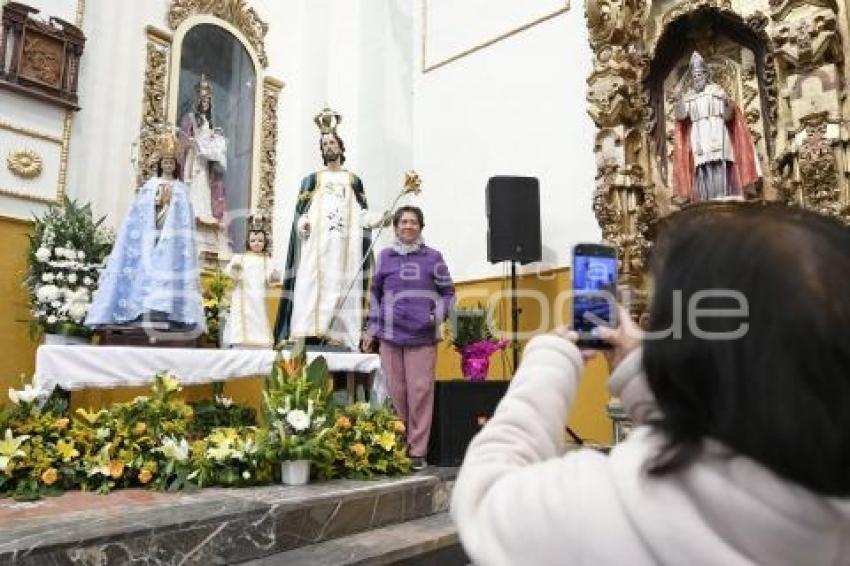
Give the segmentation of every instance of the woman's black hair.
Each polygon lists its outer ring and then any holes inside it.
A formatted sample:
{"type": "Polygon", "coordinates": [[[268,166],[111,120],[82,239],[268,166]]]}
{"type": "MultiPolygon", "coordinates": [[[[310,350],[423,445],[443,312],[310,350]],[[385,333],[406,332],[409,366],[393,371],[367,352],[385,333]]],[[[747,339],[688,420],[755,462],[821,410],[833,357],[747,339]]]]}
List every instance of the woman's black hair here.
{"type": "Polygon", "coordinates": [[[424,228],[424,215],[422,210],[418,207],[410,205],[405,205],[398,208],[393,215],[393,226],[397,228],[402,216],[406,213],[410,213],[416,216],[420,229],[424,228]]]}
{"type": "Polygon", "coordinates": [[[645,339],[643,357],[648,381],[662,415],[652,424],[666,436],[664,446],[649,464],[650,475],[663,475],[683,468],[701,453],[703,440],[714,439],[764,465],[778,475],[821,494],[843,497],[850,495],[850,229],[842,223],[795,207],[759,204],[706,204],[676,213],[663,223],[649,263],[654,288],[649,313],[648,331],[667,335],[645,339]],[[717,309],[713,314],[697,309],[717,309]]]}

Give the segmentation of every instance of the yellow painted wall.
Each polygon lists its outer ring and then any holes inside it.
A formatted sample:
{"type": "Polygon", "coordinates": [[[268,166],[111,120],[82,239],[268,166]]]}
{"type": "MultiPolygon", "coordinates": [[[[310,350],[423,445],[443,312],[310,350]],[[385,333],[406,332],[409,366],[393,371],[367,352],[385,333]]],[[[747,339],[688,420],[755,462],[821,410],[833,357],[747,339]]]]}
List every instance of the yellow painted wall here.
{"type": "Polygon", "coordinates": [[[26,268],[26,255],[29,244],[27,236],[32,232],[32,222],[6,218],[0,218],[0,285],[0,406],[8,401],[7,391],[10,387],[21,388],[21,374],[25,374],[27,383],[34,370],[36,343],[29,338],[28,331],[29,310],[27,294],[23,286],[23,279],[26,268]]]}
{"type": "MultiPolygon", "coordinates": [[[[569,268],[562,268],[535,274],[523,275],[518,278],[519,305],[521,312],[519,319],[519,332],[538,333],[551,330],[558,324],[568,324],[571,304],[566,298],[571,285],[569,268]]],[[[601,359],[596,359],[589,364],[581,382],[569,422],[570,427],[582,438],[588,441],[609,444],[612,440],[612,426],[605,410],[609,397],[607,390],[608,365],[601,359]]],[[[496,326],[510,336],[510,277],[500,277],[455,283],[459,306],[473,306],[478,303],[491,304],[494,309],[496,326]]],[[[437,379],[456,379],[461,376],[460,356],[444,341],[438,348],[437,379]]],[[[489,379],[509,379],[512,374],[511,370],[512,358],[511,349],[492,355],[489,379]]]]}

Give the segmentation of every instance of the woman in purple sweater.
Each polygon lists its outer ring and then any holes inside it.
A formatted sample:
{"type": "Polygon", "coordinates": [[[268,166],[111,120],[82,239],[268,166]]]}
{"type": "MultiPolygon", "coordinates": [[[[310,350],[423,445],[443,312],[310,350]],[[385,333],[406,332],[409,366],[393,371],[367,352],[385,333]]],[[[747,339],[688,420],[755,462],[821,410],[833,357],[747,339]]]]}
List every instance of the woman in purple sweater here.
{"type": "Polygon", "coordinates": [[[421,236],[424,220],[422,210],[413,206],[401,206],[394,215],[393,221],[396,237],[394,244],[381,252],[371,289],[367,330],[362,343],[364,351],[370,351],[377,340],[383,368],[388,380],[389,392],[394,408],[405,422],[411,459],[415,470],[424,468],[432,417],[436,346],[440,339],[439,325],[448,315],[453,306],[455,295],[453,283],[441,253],[425,245],[421,236]]]}

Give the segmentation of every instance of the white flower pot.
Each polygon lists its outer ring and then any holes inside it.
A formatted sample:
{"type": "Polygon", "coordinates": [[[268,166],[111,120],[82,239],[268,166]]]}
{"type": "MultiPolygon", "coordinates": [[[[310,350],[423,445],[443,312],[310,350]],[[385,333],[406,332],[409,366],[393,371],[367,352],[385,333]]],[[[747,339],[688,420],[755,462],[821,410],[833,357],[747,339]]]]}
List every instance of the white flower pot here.
{"type": "Polygon", "coordinates": [[[85,337],[64,335],[62,334],[52,334],[48,333],[44,335],[44,345],[91,345],[91,339],[85,337]]]}
{"type": "Polygon", "coordinates": [[[285,461],[281,462],[281,475],[282,483],[288,485],[303,485],[309,483],[310,471],[310,460],[298,460],[294,461],[285,461]]]}

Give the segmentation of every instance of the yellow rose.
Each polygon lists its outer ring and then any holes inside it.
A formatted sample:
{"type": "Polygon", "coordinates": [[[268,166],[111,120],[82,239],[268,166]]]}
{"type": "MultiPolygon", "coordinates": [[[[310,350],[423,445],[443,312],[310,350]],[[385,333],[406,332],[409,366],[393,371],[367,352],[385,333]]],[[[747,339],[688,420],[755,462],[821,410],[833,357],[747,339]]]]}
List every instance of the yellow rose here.
{"type": "Polygon", "coordinates": [[[118,460],[111,460],[109,467],[110,475],[113,479],[117,480],[123,475],[124,469],[124,463],[118,460]]]}
{"type": "Polygon", "coordinates": [[[56,482],[58,478],[58,472],[56,469],[51,467],[44,471],[41,476],[41,479],[44,484],[49,486],[56,482]]]}
{"type": "Polygon", "coordinates": [[[142,484],[146,484],[151,481],[153,475],[151,471],[147,469],[142,469],[138,476],[139,482],[142,484]]]}
{"type": "Polygon", "coordinates": [[[65,430],[70,422],[68,418],[64,417],[59,419],[54,422],[53,428],[59,430],[65,430]]]}
{"type": "Polygon", "coordinates": [[[146,430],[146,424],[143,422],[137,422],[134,428],[134,433],[138,435],[142,435],[146,430]]]}
{"type": "Polygon", "coordinates": [[[343,430],[347,430],[351,428],[351,423],[347,416],[339,416],[336,421],[336,427],[343,430]]]}
{"type": "Polygon", "coordinates": [[[406,429],[404,424],[401,420],[396,420],[393,424],[394,431],[401,434],[405,433],[406,429]]]}
{"type": "Polygon", "coordinates": [[[357,443],[353,445],[352,444],[351,450],[355,455],[359,457],[363,457],[365,455],[366,451],[366,447],[361,443],[357,443]]]}

